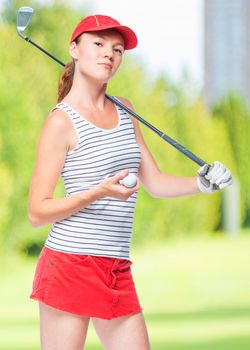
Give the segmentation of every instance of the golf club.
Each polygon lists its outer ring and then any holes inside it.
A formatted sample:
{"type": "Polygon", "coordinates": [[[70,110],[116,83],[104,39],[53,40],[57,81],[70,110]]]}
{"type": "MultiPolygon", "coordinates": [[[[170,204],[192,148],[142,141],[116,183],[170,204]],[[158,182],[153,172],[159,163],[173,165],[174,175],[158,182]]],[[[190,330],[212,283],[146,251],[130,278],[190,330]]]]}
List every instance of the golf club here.
{"type": "MultiPolygon", "coordinates": [[[[105,94],[106,98],[108,99],[117,105],[149,128],[156,133],[163,139],[196,163],[201,166],[205,165],[207,163],[188,150],[183,146],[170,137],[165,134],[161,131],[145,120],[136,113],[123,104],[116,98],[108,94],[105,94]]],[[[25,40],[33,45],[65,68],[65,64],[41,47],[35,43],[29,38],[22,33],[27,27],[35,11],[30,7],[22,7],[18,10],[17,17],[17,30],[19,35],[25,40]]]]}
{"type": "Polygon", "coordinates": [[[23,34],[23,32],[27,27],[34,13],[34,10],[30,7],[22,7],[18,10],[17,17],[17,30],[19,35],[25,40],[33,45],[54,60],[63,66],[65,66],[65,64],[52,55],[34,42],[29,38],[23,34]]]}

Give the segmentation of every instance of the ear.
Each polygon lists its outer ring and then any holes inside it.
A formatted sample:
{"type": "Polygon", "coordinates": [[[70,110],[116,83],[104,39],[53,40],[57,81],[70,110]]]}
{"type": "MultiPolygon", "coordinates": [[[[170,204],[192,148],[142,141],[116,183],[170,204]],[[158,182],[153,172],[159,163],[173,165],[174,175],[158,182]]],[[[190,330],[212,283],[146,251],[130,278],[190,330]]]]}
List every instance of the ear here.
{"type": "Polygon", "coordinates": [[[78,59],[78,47],[74,41],[70,44],[69,51],[69,53],[72,58],[77,59],[78,59]]]}

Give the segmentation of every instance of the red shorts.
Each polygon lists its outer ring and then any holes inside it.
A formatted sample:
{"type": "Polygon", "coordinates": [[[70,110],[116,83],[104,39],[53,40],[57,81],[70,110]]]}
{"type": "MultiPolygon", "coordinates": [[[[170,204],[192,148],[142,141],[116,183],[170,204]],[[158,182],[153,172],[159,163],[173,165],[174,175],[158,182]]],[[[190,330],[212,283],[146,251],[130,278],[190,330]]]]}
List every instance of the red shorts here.
{"type": "Polygon", "coordinates": [[[88,317],[93,317],[107,319],[123,316],[142,311],[137,295],[130,268],[132,262],[128,260],[106,257],[99,257],[95,256],[64,253],[52,250],[44,246],[39,257],[35,273],[32,292],[30,298],[38,300],[54,308],[67,312],[88,317]]]}

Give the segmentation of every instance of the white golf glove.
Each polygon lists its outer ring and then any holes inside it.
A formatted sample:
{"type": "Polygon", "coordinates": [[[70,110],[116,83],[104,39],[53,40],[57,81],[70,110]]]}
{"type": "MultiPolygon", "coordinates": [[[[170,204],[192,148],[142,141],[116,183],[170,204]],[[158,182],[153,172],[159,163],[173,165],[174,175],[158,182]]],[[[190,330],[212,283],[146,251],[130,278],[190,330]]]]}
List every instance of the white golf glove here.
{"type": "Polygon", "coordinates": [[[230,171],[221,163],[218,161],[216,161],[211,164],[212,165],[206,164],[198,170],[197,184],[201,192],[207,193],[211,193],[215,191],[220,190],[232,184],[233,182],[232,176],[230,171]]]}

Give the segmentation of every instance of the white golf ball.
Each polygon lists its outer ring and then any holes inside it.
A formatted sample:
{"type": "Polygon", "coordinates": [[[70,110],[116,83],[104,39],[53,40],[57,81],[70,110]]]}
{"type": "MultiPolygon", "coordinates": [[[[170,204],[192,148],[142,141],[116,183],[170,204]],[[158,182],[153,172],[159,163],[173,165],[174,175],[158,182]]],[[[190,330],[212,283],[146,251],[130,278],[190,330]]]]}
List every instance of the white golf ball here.
{"type": "Polygon", "coordinates": [[[126,177],[122,179],[120,183],[129,188],[133,187],[135,186],[137,182],[137,178],[135,174],[129,173],[126,177]]]}

